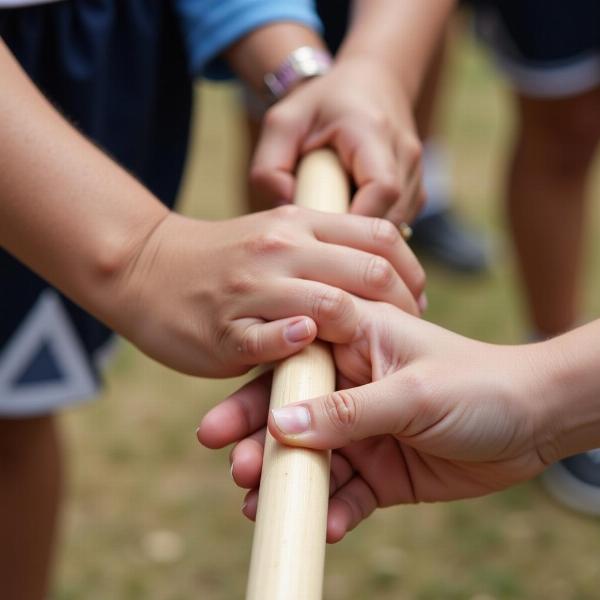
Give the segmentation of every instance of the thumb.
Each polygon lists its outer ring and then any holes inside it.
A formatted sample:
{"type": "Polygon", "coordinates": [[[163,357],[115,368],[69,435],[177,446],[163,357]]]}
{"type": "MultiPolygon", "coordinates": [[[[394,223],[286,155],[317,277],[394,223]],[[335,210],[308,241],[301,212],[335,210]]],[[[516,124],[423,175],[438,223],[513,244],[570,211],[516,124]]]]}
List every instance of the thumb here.
{"type": "Polygon", "coordinates": [[[409,407],[414,403],[404,401],[405,395],[399,388],[400,383],[397,379],[391,377],[359,387],[337,391],[327,395],[272,410],[269,416],[268,426],[271,433],[278,441],[290,445],[308,447],[318,449],[331,449],[341,447],[351,442],[373,436],[400,432],[411,419],[409,407]]]}

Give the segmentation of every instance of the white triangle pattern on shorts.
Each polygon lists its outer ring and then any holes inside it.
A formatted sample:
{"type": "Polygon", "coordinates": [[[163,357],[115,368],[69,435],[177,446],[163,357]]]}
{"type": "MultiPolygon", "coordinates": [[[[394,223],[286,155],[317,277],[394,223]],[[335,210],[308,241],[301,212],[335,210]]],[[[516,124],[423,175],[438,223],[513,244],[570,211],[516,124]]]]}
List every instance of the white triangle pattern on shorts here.
{"type": "Polygon", "coordinates": [[[87,360],[85,352],[63,304],[58,294],[54,290],[46,289],[0,354],[0,416],[23,417],[50,413],[63,406],[85,401],[97,392],[98,386],[87,360]],[[19,374],[24,373],[42,346],[47,347],[61,375],[49,381],[18,382],[19,374]]]}

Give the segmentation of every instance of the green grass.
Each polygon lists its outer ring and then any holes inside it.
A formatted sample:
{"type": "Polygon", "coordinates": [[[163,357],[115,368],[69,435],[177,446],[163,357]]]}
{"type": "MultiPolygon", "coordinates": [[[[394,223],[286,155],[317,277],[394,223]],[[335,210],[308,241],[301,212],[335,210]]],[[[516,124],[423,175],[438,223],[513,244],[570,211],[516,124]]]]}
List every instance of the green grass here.
{"type": "MultiPolygon", "coordinates": [[[[204,381],[178,375],[156,364],[124,344],[108,374],[107,389],[100,401],[66,415],[64,421],[70,470],[69,497],[65,514],[54,598],[58,600],[229,600],[243,597],[252,532],[252,526],[240,517],[242,493],[231,485],[226,451],[212,453],[199,447],[193,433],[204,411],[237,386],[239,381],[204,381]]],[[[600,578],[600,523],[562,510],[549,501],[534,482],[488,498],[449,504],[402,507],[380,511],[338,545],[328,549],[325,587],[327,600],[397,599],[432,600],[478,600],[525,599],[582,600],[597,598],[600,578]]],[[[487,229],[498,254],[492,273],[481,279],[455,278],[429,267],[430,319],[465,334],[490,341],[517,342],[525,333],[503,225],[500,196],[504,157],[512,128],[507,94],[480,53],[464,40],[451,62],[441,127],[449,142],[456,176],[455,188],[459,208],[471,222],[487,229]]],[[[244,179],[231,174],[241,171],[244,160],[240,117],[234,115],[236,99],[228,88],[213,88],[202,91],[202,114],[182,195],[186,213],[207,218],[222,218],[240,212],[244,179]]],[[[598,278],[586,288],[586,312],[600,314],[598,278]]],[[[597,241],[589,244],[588,281],[599,271],[600,255],[597,241]]],[[[590,217],[590,233],[600,231],[597,210],[590,217]]]]}

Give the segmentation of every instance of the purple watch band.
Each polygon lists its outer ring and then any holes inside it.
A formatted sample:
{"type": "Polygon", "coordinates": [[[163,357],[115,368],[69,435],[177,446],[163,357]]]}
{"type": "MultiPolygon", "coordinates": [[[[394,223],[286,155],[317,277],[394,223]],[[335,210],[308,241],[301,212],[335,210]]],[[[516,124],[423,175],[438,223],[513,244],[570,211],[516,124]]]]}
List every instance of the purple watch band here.
{"type": "Polygon", "coordinates": [[[277,100],[281,98],[299,81],[321,75],[328,71],[332,63],[332,58],[325,50],[304,46],[293,51],[276,71],[266,74],[264,80],[266,85],[273,98],[277,100]]]}

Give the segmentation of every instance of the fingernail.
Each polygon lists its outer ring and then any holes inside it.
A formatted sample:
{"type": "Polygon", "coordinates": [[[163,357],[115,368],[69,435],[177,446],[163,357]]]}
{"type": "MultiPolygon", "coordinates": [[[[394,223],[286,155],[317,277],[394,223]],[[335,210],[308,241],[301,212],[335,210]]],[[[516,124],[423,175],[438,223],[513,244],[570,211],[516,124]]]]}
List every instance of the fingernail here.
{"type": "Polygon", "coordinates": [[[285,336],[288,341],[293,343],[297,343],[307,339],[311,336],[311,331],[309,325],[309,321],[306,319],[302,319],[287,326],[285,332],[285,336]]]}
{"type": "Polygon", "coordinates": [[[418,306],[420,310],[421,314],[422,314],[427,310],[428,306],[428,301],[427,296],[425,292],[423,292],[418,300],[418,306]]]}
{"type": "Polygon", "coordinates": [[[272,414],[275,424],[282,433],[288,435],[304,433],[310,429],[310,413],[304,406],[294,406],[292,407],[285,407],[272,410],[272,414]]]}
{"type": "Polygon", "coordinates": [[[230,476],[233,478],[234,463],[232,461],[230,468],[230,476]]]}
{"type": "Polygon", "coordinates": [[[244,512],[247,507],[248,503],[245,501],[244,501],[241,508],[241,511],[244,512]]]}

